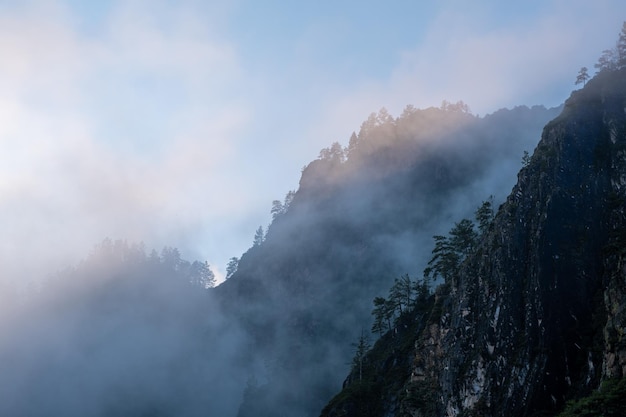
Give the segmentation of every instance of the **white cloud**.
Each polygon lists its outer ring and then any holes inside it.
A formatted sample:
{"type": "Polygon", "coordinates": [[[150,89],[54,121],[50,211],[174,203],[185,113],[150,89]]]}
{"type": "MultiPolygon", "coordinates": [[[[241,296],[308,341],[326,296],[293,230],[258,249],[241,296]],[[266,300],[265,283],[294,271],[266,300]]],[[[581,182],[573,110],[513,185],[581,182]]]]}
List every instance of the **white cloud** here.
{"type": "Polygon", "coordinates": [[[246,201],[245,193],[229,193],[224,181],[237,148],[238,135],[248,119],[245,100],[224,94],[240,82],[241,73],[234,48],[205,31],[199,17],[184,10],[170,19],[164,9],[153,13],[150,8],[129,6],[125,2],[113,11],[100,32],[84,37],[72,23],[75,17],[66,9],[35,3],[26,8],[6,11],[0,19],[0,51],[6,64],[0,67],[0,192],[0,213],[5,233],[0,250],[5,276],[24,272],[26,280],[84,256],[91,246],[105,237],[145,240],[149,245],[185,245],[185,239],[196,239],[208,230],[194,228],[241,210],[246,201]],[[42,270],[24,264],[24,255],[35,259],[42,270]]]}
{"type": "Polygon", "coordinates": [[[509,6],[477,7],[473,4],[456,4],[442,9],[426,30],[420,43],[404,50],[388,78],[363,82],[333,98],[335,112],[343,114],[347,111],[358,112],[361,116],[385,106],[397,115],[407,103],[420,107],[437,106],[444,100],[454,101],[463,100],[477,113],[493,112],[501,107],[528,104],[559,105],[574,88],[575,75],[582,65],[592,68],[602,49],[613,46],[621,27],[621,20],[626,14],[626,4],[615,0],[592,2],[573,2],[555,1],[545,4],[543,14],[521,18],[513,24],[498,24],[499,13],[495,9],[509,6]]]}
{"type": "MultiPolygon", "coordinates": [[[[428,27],[406,27],[417,42],[393,53],[370,52],[377,57],[399,57],[370,72],[358,61],[370,44],[355,45],[359,55],[333,49],[333,39],[342,36],[343,21],[352,15],[339,16],[332,27],[305,19],[289,28],[293,37],[279,44],[297,48],[284,54],[273,45],[237,45],[230,31],[247,30],[229,21],[231,2],[115,1],[94,24],[61,2],[35,1],[1,11],[0,18],[0,156],[0,226],[7,231],[0,247],[0,264],[24,269],[22,258],[26,252],[47,270],[52,260],[63,264],[77,259],[104,237],[144,240],[149,245],[177,245],[189,257],[205,257],[223,267],[227,259],[246,249],[257,226],[268,221],[270,202],[296,186],[300,168],[334,140],[345,143],[369,113],[385,106],[396,116],[407,103],[422,107],[463,99],[480,114],[504,106],[541,103],[556,104],[571,90],[579,66],[592,67],[601,50],[614,44],[626,6],[615,0],[591,2],[556,1],[547,5],[541,18],[520,18],[512,25],[494,25],[492,9],[458,2],[442,10],[428,27]],[[242,58],[242,50],[258,52],[242,58]]],[[[350,32],[350,39],[359,40],[358,33],[350,32]]]]}

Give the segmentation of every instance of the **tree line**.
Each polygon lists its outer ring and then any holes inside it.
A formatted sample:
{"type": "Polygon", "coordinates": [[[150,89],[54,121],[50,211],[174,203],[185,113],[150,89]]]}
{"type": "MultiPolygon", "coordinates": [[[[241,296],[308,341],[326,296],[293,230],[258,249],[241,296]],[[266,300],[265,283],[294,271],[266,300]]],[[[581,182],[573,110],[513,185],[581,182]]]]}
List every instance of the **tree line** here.
{"type": "Polygon", "coordinates": [[[424,271],[424,275],[422,281],[414,281],[406,274],[394,280],[387,297],[375,297],[373,301],[374,307],[372,311],[373,319],[372,332],[381,335],[395,327],[402,316],[428,297],[431,285],[441,279],[446,283],[452,282],[456,277],[464,260],[474,252],[481,236],[491,228],[494,217],[493,202],[493,196],[490,196],[475,212],[475,223],[467,218],[455,223],[447,235],[437,235],[433,236],[435,243],[432,253],[432,257],[424,271]]]}

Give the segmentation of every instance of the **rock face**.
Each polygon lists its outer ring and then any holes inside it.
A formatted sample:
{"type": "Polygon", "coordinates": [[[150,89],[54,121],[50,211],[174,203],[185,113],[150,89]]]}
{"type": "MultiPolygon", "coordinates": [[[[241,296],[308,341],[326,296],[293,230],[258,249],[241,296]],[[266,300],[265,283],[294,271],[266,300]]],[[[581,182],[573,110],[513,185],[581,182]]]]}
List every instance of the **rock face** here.
{"type": "MultiPolygon", "coordinates": [[[[626,258],[626,71],[601,72],[581,90],[573,93],[560,116],[547,124],[532,157],[518,174],[518,182],[472,253],[461,266],[460,272],[437,290],[442,312],[427,322],[424,329],[411,336],[415,346],[410,373],[400,390],[383,393],[380,407],[388,416],[512,416],[555,415],[567,400],[585,395],[598,386],[602,379],[623,376],[626,370],[626,258]]],[[[345,397],[325,409],[323,415],[358,415],[344,412],[351,398],[345,397]]]]}

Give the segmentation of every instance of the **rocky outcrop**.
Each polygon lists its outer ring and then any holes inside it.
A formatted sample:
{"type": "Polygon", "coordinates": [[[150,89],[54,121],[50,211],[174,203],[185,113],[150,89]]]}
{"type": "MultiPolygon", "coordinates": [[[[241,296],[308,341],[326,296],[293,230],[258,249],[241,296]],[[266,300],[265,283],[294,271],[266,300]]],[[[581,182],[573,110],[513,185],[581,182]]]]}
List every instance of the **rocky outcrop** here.
{"type": "Polygon", "coordinates": [[[623,87],[623,73],[611,73],[599,77],[569,99],[562,115],[547,125],[530,163],[520,172],[517,183],[474,256],[468,260],[457,281],[451,283],[452,293],[443,321],[445,354],[438,380],[442,395],[441,407],[448,416],[464,415],[480,408],[480,414],[528,415],[538,410],[558,410],[567,399],[586,392],[597,386],[602,376],[620,376],[624,357],[620,335],[623,323],[623,309],[621,259],[624,246],[619,240],[624,231],[622,178],[626,175],[622,148],[626,143],[626,91],[623,87]]]}
{"type": "Polygon", "coordinates": [[[531,158],[519,173],[517,183],[472,254],[465,260],[458,274],[440,287],[442,302],[439,321],[430,323],[420,334],[413,336],[415,343],[411,373],[399,395],[403,405],[385,404],[381,408],[395,411],[384,414],[398,416],[512,416],[553,415],[570,399],[589,394],[604,378],[623,377],[626,370],[626,128],[626,71],[602,72],[568,99],[562,114],[545,127],[540,141],[531,158]]]}

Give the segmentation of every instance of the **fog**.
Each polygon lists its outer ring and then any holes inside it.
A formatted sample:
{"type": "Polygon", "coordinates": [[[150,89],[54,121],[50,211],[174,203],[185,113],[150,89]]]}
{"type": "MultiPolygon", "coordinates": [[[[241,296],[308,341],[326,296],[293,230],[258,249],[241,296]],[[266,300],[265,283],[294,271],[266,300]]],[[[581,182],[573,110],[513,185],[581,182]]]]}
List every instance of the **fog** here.
{"type": "Polygon", "coordinates": [[[22,285],[81,259],[87,248],[106,237],[142,241],[152,248],[173,244],[193,259],[206,259],[223,275],[227,260],[246,251],[258,225],[267,226],[271,201],[297,188],[298,171],[334,140],[344,143],[370,112],[383,106],[398,115],[408,103],[423,108],[446,101],[465,100],[477,115],[520,104],[558,106],[571,90],[577,69],[585,64],[591,69],[600,51],[613,44],[625,7],[620,1],[578,2],[544,2],[523,6],[452,3],[440,4],[399,2],[382,10],[374,4],[349,2],[339,5],[323,2],[305,9],[269,6],[262,8],[246,2],[112,2],[34,1],[3,3],[0,8],[0,49],[7,58],[0,71],[0,146],[0,213],[6,238],[0,245],[1,276],[22,285]],[[39,261],[25,266],[16,261],[27,246],[39,261]]]}
{"type": "Polygon", "coordinates": [[[405,272],[418,279],[430,255],[433,234],[443,234],[492,194],[499,203],[511,191],[524,149],[532,153],[544,124],[559,112],[539,107],[495,111],[522,103],[559,106],[572,88],[578,67],[591,67],[602,49],[611,46],[626,11],[620,1],[552,2],[520,14],[480,5],[419,6],[400,3],[376,14],[379,4],[321,5],[304,13],[237,2],[112,2],[105,4],[35,1],[0,5],[0,49],[6,58],[0,72],[0,214],[3,236],[0,242],[0,414],[37,416],[172,415],[181,416],[314,415],[339,388],[349,369],[351,346],[362,329],[369,330],[372,297],[385,294],[392,280],[405,272]],[[207,289],[193,284],[188,271],[193,261],[208,262],[219,283],[224,280],[226,260],[240,256],[239,270],[221,286],[207,289]],[[273,220],[270,214],[271,202],[291,190],[298,190],[292,202],[273,220]],[[463,99],[472,108],[438,108],[442,101],[463,99]],[[162,247],[176,247],[184,260],[171,264],[162,247]],[[268,231],[263,244],[252,246],[254,232],[260,224],[268,231]],[[356,151],[348,141],[354,130],[358,139],[356,151]],[[322,148],[331,156],[315,159],[322,148]],[[332,154],[335,140],[341,155],[332,154]]]}
{"type": "Polygon", "coordinates": [[[184,271],[184,261],[164,256],[147,255],[141,247],[120,242],[103,241],[78,267],[63,271],[44,283],[38,291],[33,291],[13,312],[15,320],[3,321],[0,348],[0,415],[44,416],[59,415],[69,416],[156,415],[197,416],[202,415],[234,415],[247,375],[242,371],[248,362],[242,351],[247,339],[236,323],[226,321],[206,289],[190,284],[184,271]]]}
{"type": "Polygon", "coordinates": [[[433,235],[447,232],[454,222],[472,215],[477,206],[491,195],[502,201],[514,183],[523,150],[534,148],[544,124],[559,113],[559,109],[521,107],[480,118],[473,115],[461,104],[421,110],[409,107],[398,118],[383,110],[372,114],[361,126],[355,143],[331,147],[304,169],[297,192],[274,219],[263,240],[249,249],[241,258],[237,272],[218,288],[204,288],[209,276],[170,247],[156,252],[138,242],[105,239],[80,261],[14,292],[9,285],[0,330],[0,415],[50,415],[83,416],[126,415],[229,416],[268,415],[315,416],[338,389],[350,369],[351,343],[371,325],[372,298],[386,293],[394,278],[406,273],[419,280],[431,252],[433,235]]]}
{"type": "Polygon", "coordinates": [[[363,330],[369,331],[373,297],[386,295],[394,279],[407,272],[414,280],[420,280],[431,254],[434,234],[444,234],[461,218],[472,218],[479,205],[493,195],[496,206],[506,197],[514,183],[524,150],[534,148],[546,122],[557,115],[560,110],[540,107],[503,110],[484,118],[478,118],[463,110],[463,105],[446,105],[445,109],[408,109],[397,119],[384,110],[371,116],[361,128],[355,145],[345,152],[335,145],[321,152],[322,157],[312,162],[304,169],[299,188],[285,212],[277,215],[262,244],[250,249],[240,260],[238,271],[217,289],[221,298],[239,302],[226,309],[239,320],[255,340],[258,355],[272,363],[267,372],[267,383],[256,387],[246,395],[239,417],[281,415],[314,416],[337,391],[350,368],[351,347],[363,330]]]}

